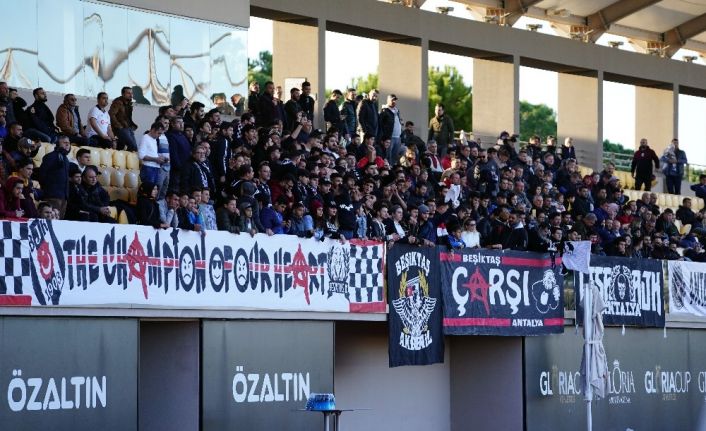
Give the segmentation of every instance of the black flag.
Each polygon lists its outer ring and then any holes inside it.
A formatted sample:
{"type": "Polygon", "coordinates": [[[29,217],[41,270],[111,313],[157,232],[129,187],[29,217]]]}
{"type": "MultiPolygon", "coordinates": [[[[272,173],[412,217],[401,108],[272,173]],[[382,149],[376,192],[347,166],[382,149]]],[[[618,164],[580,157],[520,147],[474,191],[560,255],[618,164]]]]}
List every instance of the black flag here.
{"type": "Polygon", "coordinates": [[[396,245],[389,251],[388,260],[389,323],[389,367],[405,365],[427,365],[444,361],[444,344],[442,328],[442,311],[439,262],[436,247],[415,247],[403,245],[396,245]]]}

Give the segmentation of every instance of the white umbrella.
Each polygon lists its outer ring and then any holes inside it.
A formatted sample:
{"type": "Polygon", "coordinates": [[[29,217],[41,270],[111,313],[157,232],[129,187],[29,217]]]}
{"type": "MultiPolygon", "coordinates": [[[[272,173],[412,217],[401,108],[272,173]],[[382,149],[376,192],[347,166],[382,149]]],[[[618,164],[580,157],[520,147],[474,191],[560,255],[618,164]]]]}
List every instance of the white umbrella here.
{"type": "Polygon", "coordinates": [[[604,329],[602,311],[606,308],[598,290],[593,285],[592,280],[586,286],[582,300],[584,312],[584,333],[585,345],[581,368],[585,399],[587,403],[587,430],[592,431],[592,416],[591,405],[594,393],[600,398],[605,398],[608,379],[608,365],[603,343],[604,329]]]}

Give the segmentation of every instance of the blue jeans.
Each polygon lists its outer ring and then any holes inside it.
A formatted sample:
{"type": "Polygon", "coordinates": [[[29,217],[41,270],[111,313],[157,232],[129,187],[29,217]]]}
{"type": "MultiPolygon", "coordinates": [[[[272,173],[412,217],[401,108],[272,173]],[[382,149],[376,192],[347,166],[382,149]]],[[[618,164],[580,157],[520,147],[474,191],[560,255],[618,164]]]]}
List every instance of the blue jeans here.
{"type": "Polygon", "coordinates": [[[116,135],[118,139],[117,149],[120,150],[137,151],[137,147],[134,133],[133,129],[129,128],[121,128],[116,130],[116,135]]]}
{"type": "Polygon", "coordinates": [[[386,157],[391,166],[393,166],[399,162],[400,153],[401,147],[401,141],[400,137],[391,138],[391,143],[386,155],[386,157]]]}
{"type": "Polygon", "coordinates": [[[143,183],[148,182],[159,186],[158,181],[159,183],[161,168],[146,166],[142,165],[140,172],[140,178],[143,183]]]}
{"type": "Polygon", "coordinates": [[[667,189],[667,193],[671,194],[680,195],[681,193],[681,176],[677,176],[667,175],[665,178],[667,189]]]}

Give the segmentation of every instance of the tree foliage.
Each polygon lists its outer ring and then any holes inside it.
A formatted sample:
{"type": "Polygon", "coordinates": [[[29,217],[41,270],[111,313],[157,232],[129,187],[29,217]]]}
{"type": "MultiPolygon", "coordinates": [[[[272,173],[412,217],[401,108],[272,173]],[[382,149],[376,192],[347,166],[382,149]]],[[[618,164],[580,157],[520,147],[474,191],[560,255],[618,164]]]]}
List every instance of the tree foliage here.
{"type": "Polygon", "coordinates": [[[256,59],[248,59],[248,83],[255,81],[259,83],[261,87],[268,81],[272,81],[272,53],[269,51],[261,51],[256,59]]]}
{"type": "Polygon", "coordinates": [[[557,127],[556,114],[554,110],[545,104],[532,104],[526,101],[520,101],[520,139],[527,142],[532,135],[538,135],[544,138],[549,135],[557,136],[557,127]]]}
{"type": "Polygon", "coordinates": [[[635,151],[624,147],[621,143],[615,143],[605,139],[603,142],[603,151],[606,152],[624,154],[632,155],[635,151]]]}
{"type": "Polygon", "coordinates": [[[456,130],[472,131],[472,88],[464,84],[462,76],[455,67],[446,65],[442,68],[436,67],[429,68],[428,77],[428,106],[430,119],[434,114],[434,110],[437,103],[443,103],[445,107],[445,112],[453,119],[456,130]]]}
{"type": "MultiPolygon", "coordinates": [[[[378,88],[379,78],[377,71],[376,73],[370,73],[365,77],[360,77],[356,78],[351,81],[350,88],[355,88],[358,94],[368,93],[370,90],[378,88]]],[[[341,89],[345,94],[345,89],[341,89]]]]}

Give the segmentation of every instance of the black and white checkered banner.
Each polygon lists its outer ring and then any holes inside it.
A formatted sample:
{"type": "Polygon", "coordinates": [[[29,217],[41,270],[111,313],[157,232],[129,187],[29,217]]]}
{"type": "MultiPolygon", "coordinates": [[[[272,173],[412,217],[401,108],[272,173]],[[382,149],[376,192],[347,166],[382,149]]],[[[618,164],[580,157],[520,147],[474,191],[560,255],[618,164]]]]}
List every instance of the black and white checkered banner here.
{"type": "Polygon", "coordinates": [[[679,261],[668,261],[669,293],[669,313],[677,313],[690,314],[702,317],[706,316],[706,263],[679,261]]]}
{"type": "Polygon", "coordinates": [[[386,309],[383,288],[384,244],[371,241],[319,241],[284,235],[237,235],[216,231],[201,233],[173,229],[157,230],[146,226],[94,224],[60,221],[31,220],[27,222],[2,222],[2,256],[0,260],[0,295],[30,295],[32,305],[92,305],[133,304],[186,307],[230,307],[273,310],[384,313],[386,309]]]}

